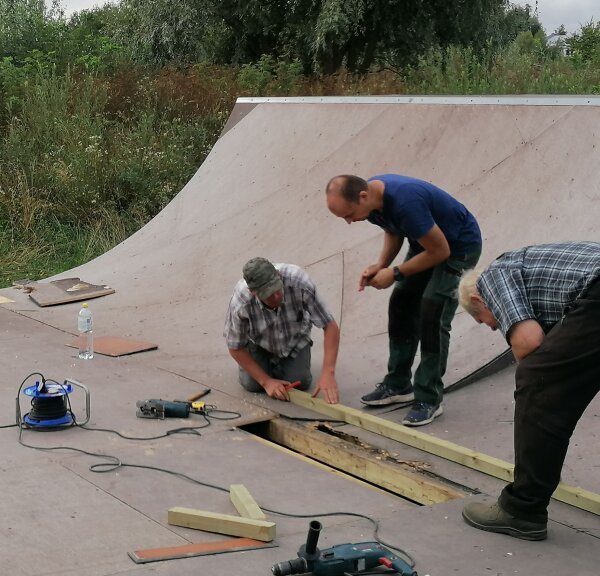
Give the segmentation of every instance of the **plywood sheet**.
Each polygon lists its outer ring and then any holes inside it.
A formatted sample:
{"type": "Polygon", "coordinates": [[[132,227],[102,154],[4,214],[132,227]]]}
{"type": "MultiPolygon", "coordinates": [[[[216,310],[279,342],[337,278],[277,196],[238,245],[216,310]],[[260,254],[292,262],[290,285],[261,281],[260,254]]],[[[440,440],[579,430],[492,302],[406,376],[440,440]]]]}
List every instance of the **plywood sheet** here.
{"type": "MultiPolygon", "coordinates": [[[[150,342],[135,340],[121,337],[107,336],[94,337],[94,353],[116,357],[157,349],[158,345],[150,342]]],[[[67,345],[74,348],[78,348],[78,340],[76,339],[68,343],[67,345]]]]}
{"type": "MultiPolygon", "coordinates": [[[[484,237],[483,266],[505,251],[523,245],[574,239],[598,239],[596,204],[600,199],[596,140],[600,131],[599,106],[459,105],[363,103],[359,100],[345,103],[259,103],[248,110],[243,105],[231,114],[240,120],[224,133],[194,177],[159,215],[130,238],[107,253],[63,276],[82,276],[120,287],[117,294],[94,305],[113,334],[130,334],[131,325],[143,322],[144,338],[161,342],[160,366],[192,376],[201,373],[207,381],[219,381],[230,393],[239,390],[236,368],[221,337],[227,304],[245,261],[256,255],[300,265],[312,272],[342,327],[338,372],[347,402],[358,406],[359,398],[384,377],[387,359],[387,291],[357,291],[357,278],[364,267],[378,259],[383,235],[378,227],[359,222],[349,225],[327,212],[323,187],[331,176],[340,173],[357,173],[364,176],[385,172],[403,173],[435,182],[466,204],[479,220],[484,237]]],[[[446,386],[459,381],[507,350],[505,340],[459,311],[453,325],[446,386]]],[[[52,306],[36,317],[68,331],[72,330],[72,309],[52,306]]],[[[320,368],[322,334],[314,330],[315,371],[320,368]]]]}
{"type": "Polygon", "coordinates": [[[31,282],[27,283],[27,288],[33,288],[29,296],[35,303],[42,307],[56,305],[101,297],[116,292],[110,286],[96,285],[83,281],[78,277],[73,278],[59,279],[48,283],[38,282],[33,283],[31,282]]]}

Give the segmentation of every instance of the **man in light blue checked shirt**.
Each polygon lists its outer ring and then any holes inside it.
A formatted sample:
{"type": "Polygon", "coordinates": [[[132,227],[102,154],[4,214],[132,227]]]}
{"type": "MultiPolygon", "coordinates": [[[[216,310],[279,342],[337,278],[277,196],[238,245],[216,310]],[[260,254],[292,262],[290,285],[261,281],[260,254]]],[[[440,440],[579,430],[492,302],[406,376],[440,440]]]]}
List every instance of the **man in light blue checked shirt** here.
{"type": "Polygon", "coordinates": [[[227,312],[224,334],[230,354],[240,367],[239,377],[241,386],[252,392],[265,392],[273,398],[289,402],[288,389],[298,386],[299,390],[307,390],[312,383],[311,368],[311,330],[313,325],[324,330],[324,354],[322,370],[313,397],[322,391],[327,402],[336,403],[340,400],[335,374],[335,368],[339,344],[339,327],[319,296],[314,282],[302,268],[289,264],[273,264],[265,258],[256,257],[250,260],[243,266],[243,279],[236,284],[227,312]]]}
{"type": "Polygon", "coordinates": [[[514,427],[515,460],[514,481],[506,486],[494,506],[471,502],[463,510],[463,516],[467,523],[479,529],[507,534],[525,540],[543,540],[547,534],[547,509],[551,496],[558,485],[570,438],[581,416],[600,388],[600,242],[568,242],[527,247],[503,254],[480,273],[473,271],[465,273],[459,285],[459,302],[477,321],[503,333],[517,361],[514,427]]]}

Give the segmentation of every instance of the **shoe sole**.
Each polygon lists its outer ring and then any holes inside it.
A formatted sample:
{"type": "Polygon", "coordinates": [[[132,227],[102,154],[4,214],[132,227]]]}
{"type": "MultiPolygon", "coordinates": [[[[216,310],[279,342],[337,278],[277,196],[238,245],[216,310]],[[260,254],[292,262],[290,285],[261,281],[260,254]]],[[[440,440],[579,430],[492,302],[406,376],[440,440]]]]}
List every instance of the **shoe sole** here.
{"type": "Polygon", "coordinates": [[[407,420],[403,420],[402,425],[414,427],[421,426],[431,423],[435,418],[443,414],[443,408],[441,404],[433,415],[428,419],[416,422],[412,422],[407,420]]]}
{"type": "Polygon", "coordinates": [[[527,531],[522,531],[512,527],[506,526],[489,526],[475,522],[463,513],[462,516],[466,523],[475,528],[485,531],[498,533],[507,535],[524,540],[533,541],[540,541],[547,538],[547,530],[527,531]]]}
{"type": "Polygon", "coordinates": [[[370,406],[382,406],[399,403],[403,403],[407,405],[414,402],[414,393],[409,393],[411,394],[396,395],[385,398],[378,400],[365,400],[361,398],[361,403],[370,406]]]}

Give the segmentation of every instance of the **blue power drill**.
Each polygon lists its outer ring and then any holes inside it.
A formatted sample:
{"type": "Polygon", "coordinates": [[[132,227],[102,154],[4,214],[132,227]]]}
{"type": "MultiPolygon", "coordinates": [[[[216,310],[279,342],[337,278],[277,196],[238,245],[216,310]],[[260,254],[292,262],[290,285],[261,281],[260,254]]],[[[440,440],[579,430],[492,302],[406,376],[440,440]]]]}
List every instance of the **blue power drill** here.
{"type": "Polygon", "coordinates": [[[417,576],[417,572],[405,561],[377,542],[350,543],[337,545],[320,551],[317,546],[319,536],[322,526],[320,522],[312,520],[310,524],[306,543],[300,547],[297,558],[276,564],[272,568],[273,576],[285,576],[297,574],[311,574],[315,576],[343,576],[347,574],[356,574],[379,567],[386,567],[393,570],[402,576],[417,576]]]}

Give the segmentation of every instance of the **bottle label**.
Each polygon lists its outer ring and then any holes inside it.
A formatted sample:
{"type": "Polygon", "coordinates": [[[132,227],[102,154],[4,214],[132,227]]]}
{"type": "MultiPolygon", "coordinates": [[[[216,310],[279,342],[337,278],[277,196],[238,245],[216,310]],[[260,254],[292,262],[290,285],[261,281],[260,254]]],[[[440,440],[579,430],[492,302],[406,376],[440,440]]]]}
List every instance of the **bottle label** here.
{"type": "Polygon", "coordinates": [[[78,331],[81,332],[86,332],[92,330],[92,318],[80,318],[82,317],[78,318],[78,331]]]}

